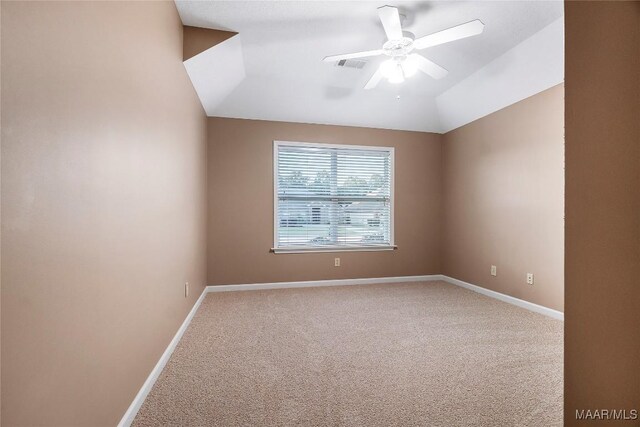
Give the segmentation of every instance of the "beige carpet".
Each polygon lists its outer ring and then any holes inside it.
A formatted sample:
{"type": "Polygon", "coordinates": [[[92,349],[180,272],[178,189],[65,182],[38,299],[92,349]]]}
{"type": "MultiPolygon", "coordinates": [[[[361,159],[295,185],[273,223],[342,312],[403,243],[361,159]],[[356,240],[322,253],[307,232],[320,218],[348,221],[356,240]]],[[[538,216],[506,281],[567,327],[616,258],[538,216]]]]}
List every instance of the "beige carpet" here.
{"type": "Polygon", "coordinates": [[[412,283],[213,293],[208,294],[174,353],[135,419],[134,426],[478,426],[552,426],[562,424],[563,323],[443,282],[412,283]]]}

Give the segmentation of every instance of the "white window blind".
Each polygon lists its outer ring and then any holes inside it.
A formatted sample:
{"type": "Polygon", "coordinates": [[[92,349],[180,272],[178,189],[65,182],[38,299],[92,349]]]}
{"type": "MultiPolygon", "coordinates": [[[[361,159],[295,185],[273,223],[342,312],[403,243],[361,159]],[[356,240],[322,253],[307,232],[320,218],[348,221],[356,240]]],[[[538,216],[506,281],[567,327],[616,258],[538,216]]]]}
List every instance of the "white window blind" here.
{"type": "Polygon", "coordinates": [[[275,141],[274,146],[275,200],[275,251],[356,250],[370,250],[393,249],[393,148],[283,142],[275,141]]]}

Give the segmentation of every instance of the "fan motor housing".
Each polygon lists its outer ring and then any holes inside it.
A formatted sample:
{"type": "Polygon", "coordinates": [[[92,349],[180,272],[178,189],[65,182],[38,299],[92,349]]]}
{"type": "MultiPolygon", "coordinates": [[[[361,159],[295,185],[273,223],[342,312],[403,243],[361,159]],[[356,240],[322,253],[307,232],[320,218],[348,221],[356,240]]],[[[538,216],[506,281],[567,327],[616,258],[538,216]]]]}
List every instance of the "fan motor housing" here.
{"type": "Polygon", "coordinates": [[[385,42],[382,49],[384,54],[391,57],[398,57],[405,56],[413,50],[413,44],[414,40],[410,37],[405,36],[401,38],[394,40],[389,40],[385,42]]]}

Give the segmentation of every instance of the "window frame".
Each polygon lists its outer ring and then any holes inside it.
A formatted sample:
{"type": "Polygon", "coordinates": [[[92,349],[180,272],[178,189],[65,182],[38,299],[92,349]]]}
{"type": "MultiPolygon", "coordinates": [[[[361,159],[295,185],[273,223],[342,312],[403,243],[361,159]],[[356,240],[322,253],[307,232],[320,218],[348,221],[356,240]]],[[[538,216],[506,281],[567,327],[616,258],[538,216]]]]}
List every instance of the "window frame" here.
{"type": "Polygon", "coordinates": [[[273,180],[273,246],[270,251],[276,253],[300,253],[331,252],[349,252],[360,251],[364,252],[375,251],[391,251],[396,249],[394,233],[395,177],[395,148],[383,146],[368,146],[345,144],[338,144],[307,142],[273,140],[273,172],[272,176],[273,180]],[[389,152],[390,168],[390,194],[389,198],[390,208],[389,241],[389,245],[369,246],[346,246],[342,245],[334,246],[309,246],[287,247],[278,247],[278,191],[279,187],[278,172],[278,148],[282,146],[306,147],[325,148],[346,149],[374,151],[384,151],[389,152]]]}

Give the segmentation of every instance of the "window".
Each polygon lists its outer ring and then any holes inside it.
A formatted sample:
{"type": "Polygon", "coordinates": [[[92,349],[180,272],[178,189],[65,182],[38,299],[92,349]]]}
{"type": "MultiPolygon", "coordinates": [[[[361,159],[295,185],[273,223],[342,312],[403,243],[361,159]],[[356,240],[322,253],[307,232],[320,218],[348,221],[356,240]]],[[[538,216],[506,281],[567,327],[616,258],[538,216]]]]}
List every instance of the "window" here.
{"type": "Polygon", "coordinates": [[[393,250],[393,170],[394,148],[287,142],[275,141],[274,146],[274,196],[275,208],[274,252],[334,251],[349,250],[393,250]]]}

